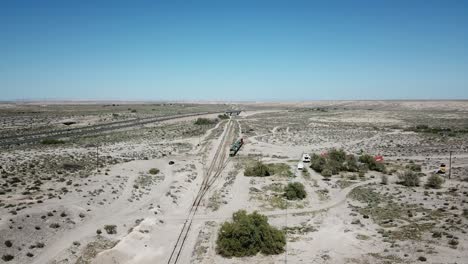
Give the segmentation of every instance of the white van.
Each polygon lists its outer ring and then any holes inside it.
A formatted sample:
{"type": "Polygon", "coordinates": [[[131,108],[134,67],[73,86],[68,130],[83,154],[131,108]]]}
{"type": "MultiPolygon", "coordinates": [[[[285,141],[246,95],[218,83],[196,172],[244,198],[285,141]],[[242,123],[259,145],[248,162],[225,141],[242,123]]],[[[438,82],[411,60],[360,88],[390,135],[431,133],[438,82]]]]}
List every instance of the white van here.
{"type": "Polygon", "coordinates": [[[303,162],[307,163],[311,161],[311,158],[309,154],[303,154],[302,159],[303,162]]]}
{"type": "Polygon", "coordinates": [[[300,163],[298,163],[297,169],[302,171],[304,169],[304,165],[301,161],[300,163]]]}

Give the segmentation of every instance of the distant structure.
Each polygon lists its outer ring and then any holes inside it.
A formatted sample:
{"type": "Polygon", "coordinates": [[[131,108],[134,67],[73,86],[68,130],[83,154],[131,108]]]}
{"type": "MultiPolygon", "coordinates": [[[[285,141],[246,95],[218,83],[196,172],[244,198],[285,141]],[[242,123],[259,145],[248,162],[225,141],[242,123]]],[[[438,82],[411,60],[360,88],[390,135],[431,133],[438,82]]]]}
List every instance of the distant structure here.
{"type": "Polygon", "coordinates": [[[241,112],[241,110],[227,110],[226,109],[225,114],[231,116],[235,115],[239,115],[241,112]]]}

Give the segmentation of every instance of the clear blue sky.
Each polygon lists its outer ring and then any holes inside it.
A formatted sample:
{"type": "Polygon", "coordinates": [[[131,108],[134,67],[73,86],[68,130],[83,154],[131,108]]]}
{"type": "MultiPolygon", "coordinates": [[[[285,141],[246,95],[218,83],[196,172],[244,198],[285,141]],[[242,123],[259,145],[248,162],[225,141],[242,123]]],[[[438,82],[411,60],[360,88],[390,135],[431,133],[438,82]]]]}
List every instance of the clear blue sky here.
{"type": "Polygon", "coordinates": [[[305,100],[330,99],[468,99],[468,1],[424,1],[420,0],[402,1],[257,1],[229,0],[203,1],[86,1],[6,0],[0,2],[0,100],[27,99],[216,100],[305,100]]]}

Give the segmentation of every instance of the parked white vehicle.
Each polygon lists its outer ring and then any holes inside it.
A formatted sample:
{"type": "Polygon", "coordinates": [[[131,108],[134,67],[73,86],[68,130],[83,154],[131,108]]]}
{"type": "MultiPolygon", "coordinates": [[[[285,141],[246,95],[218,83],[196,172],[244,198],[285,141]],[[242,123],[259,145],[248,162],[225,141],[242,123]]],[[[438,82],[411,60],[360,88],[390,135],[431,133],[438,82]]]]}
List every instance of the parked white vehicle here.
{"type": "Polygon", "coordinates": [[[300,163],[298,163],[297,169],[299,170],[303,170],[304,169],[304,165],[301,161],[300,163]]]}
{"type": "Polygon", "coordinates": [[[303,154],[302,159],[303,162],[307,163],[311,161],[311,158],[309,154],[303,154]]]}

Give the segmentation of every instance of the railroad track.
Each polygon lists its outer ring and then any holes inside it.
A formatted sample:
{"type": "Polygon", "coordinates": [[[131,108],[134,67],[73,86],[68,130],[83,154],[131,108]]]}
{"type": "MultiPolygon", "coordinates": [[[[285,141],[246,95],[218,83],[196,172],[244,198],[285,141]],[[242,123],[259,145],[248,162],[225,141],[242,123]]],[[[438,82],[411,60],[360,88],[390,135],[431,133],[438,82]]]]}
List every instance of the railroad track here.
{"type": "Polygon", "coordinates": [[[232,140],[233,122],[235,121],[229,120],[226,125],[227,127],[225,132],[222,137],[220,145],[216,151],[212,161],[205,174],[200,188],[190,208],[189,214],[184,223],[181,231],[174,246],[170,256],[167,262],[169,264],[173,264],[178,263],[185,243],[188,237],[196,213],[204,197],[224,169],[227,165],[229,161],[228,157],[229,145],[232,140]]]}
{"type": "Polygon", "coordinates": [[[111,131],[139,126],[151,123],[164,121],[174,119],[216,113],[214,112],[201,112],[197,113],[193,113],[161,117],[152,117],[120,121],[105,124],[101,124],[77,128],[64,129],[49,131],[33,133],[20,135],[8,136],[0,138],[0,147],[6,147],[24,144],[31,144],[38,143],[42,140],[50,138],[55,138],[72,137],[90,135],[102,133],[111,131]]]}

